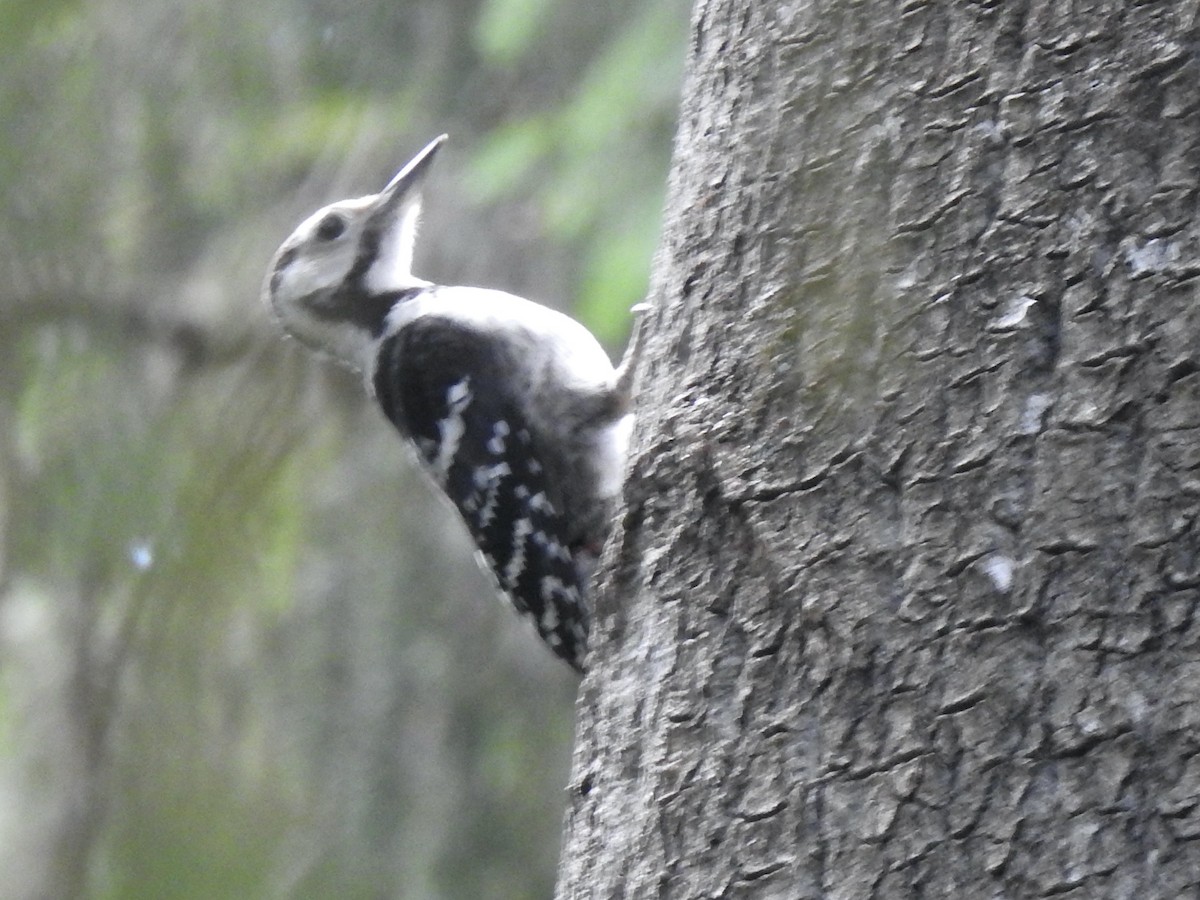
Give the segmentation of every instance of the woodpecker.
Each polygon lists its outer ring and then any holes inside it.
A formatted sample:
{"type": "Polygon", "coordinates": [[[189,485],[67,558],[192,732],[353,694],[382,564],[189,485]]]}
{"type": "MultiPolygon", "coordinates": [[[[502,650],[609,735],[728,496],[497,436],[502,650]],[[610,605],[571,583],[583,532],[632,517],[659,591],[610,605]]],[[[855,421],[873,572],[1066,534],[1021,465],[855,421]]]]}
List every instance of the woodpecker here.
{"type": "Polygon", "coordinates": [[[406,164],[378,194],[329,204],[306,219],[274,253],[263,296],[285,333],[359,372],[387,419],[415,448],[422,465],[460,513],[496,583],[518,611],[529,616],[546,644],[577,671],[584,671],[588,628],[587,581],[608,531],[622,482],[632,419],[631,381],[641,348],[640,316],[623,362],[616,369],[597,340],[584,326],[558,311],[499,290],[433,284],[411,274],[422,182],[447,135],[438,136],[406,164]]]}

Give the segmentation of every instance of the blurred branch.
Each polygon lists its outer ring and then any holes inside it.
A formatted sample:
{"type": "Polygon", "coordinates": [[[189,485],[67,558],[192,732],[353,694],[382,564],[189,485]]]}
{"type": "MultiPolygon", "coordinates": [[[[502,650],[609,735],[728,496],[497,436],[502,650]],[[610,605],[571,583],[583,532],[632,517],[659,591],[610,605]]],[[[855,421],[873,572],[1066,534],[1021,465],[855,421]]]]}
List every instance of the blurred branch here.
{"type": "Polygon", "coordinates": [[[150,289],[109,294],[38,292],[20,297],[0,307],[0,330],[9,335],[25,330],[63,322],[77,322],[96,334],[120,337],[170,349],[178,354],[185,369],[226,365],[242,357],[258,342],[267,337],[267,331],[249,325],[235,330],[215,327],[161,307],[154,300],[163,294],[150,289]]]}

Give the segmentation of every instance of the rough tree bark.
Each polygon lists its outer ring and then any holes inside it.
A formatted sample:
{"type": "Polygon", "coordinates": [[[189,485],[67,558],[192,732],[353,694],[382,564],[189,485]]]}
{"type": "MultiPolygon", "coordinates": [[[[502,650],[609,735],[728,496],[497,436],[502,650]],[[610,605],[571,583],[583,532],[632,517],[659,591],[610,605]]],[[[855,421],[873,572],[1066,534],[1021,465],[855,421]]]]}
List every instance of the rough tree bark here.
{"type": "Polygon", "coordinates": [[[653,303],[650,358],[640,376],[639,424],[622,534],[609,548],[590,673],[583,686],[559,898],[1185,897],[1200,888],[1200,306],[1195,291],[1200,268],[1200,68],[1196,2],[905,2],[699,0],[653,303]]]}

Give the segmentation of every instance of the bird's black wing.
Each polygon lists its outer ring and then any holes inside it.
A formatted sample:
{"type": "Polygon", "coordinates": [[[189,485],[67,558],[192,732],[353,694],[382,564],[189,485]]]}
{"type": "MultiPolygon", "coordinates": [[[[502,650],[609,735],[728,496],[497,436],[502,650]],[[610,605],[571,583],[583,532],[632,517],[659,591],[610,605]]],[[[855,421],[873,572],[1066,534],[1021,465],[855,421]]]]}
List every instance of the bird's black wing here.
{"type": "Polygon", "coordinates": [[[373,382],[378,401],[396,429],[414,441],[424,462],[461,514],[489,567],[519,612],[530,614],[541,637],[557,655],[581,672],[586,649],[587,613],[583,598],[583,576],[569,546],[565,520],[553,501],[540,452],[506,374],[514,364],[504,358],[505,347],[467,325],[445,317],[429,315],[416,318],[381,343],[373,382]]]}

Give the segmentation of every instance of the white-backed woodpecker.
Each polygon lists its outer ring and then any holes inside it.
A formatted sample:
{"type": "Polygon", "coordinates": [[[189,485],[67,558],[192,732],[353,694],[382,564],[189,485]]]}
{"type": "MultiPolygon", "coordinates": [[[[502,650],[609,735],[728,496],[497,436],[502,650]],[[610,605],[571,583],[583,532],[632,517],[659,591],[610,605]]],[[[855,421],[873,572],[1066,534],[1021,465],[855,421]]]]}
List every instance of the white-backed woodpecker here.
{"type": "Polygon", "coordinates": [[[594,336],[578,322],[554,310],[502,291],[432,284],[411,274],[421,184],[445,137],[429,142],[378,194],[328,205],[305,220],[275,253],[264,289],[265,299],[286,333],[364,374],[367,387],[395,428],[412,442],[423,465],[461,514],[487,565],[518,611],[528,614],[548,646],[578,671],[584,668],[588,632],[587,581],[608,530],[622,483],[631,425],[631,379],[641,344],[639,325],[620,368],[615,368],[594,336]]]}

